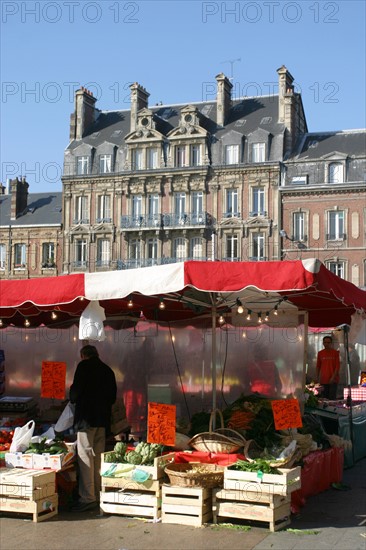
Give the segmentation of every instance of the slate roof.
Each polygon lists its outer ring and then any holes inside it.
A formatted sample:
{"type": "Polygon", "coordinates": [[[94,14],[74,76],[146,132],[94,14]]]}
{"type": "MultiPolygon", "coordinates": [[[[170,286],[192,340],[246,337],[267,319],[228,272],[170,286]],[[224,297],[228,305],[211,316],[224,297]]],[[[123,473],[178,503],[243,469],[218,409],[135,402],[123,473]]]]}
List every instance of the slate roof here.
{"type": "Polygon", "coordinates": [[[43,226],[57,225],[61,225],[62,219],[62,192],[49,192],[45,193],[28,193],[28,205],[24,214],[20,216],[15,220],[10,220],[11,206],[11,195],[0,195],[0,226],[7,227],[18,227],[31,225],[36,226],[45,225],[43,226]]]}
{"type": "MultiPolygon", "coordinates": [[[[272,95],[264,96],[241,98],[233,101],[228,120],[224,128],[217,126],[216,121],[216,101],[189,103],[174,105],[149,106],[149,109],[153,112],[157,130],[166,135],[174,128],[179,127],[179,118],[181,109],[187,105],[193,105],[198,109],[202,126],[219,139],[232,130],[246,136],[260,127],[274,135],[281,134],[284,129],[284,125],[278,122],[278,96],[272,95]]],[[[100,111],[98,118],[88,129],[82,140],[73,140],[66,149],[71,151],[82,143],[86,143],[96,148],[106,141],[119,146],[123,146],[125,136],[130,133],[130,110],[124,110],[120,111],[100,111]]]]}
{"type": "Polygon", "coordinates": [[[366,129],[361,130],[350,130],[331,132],[308,133],[303,135],[295,148],[294,154],[290,156],[289,160],[306,160],[319,159],[331,153],[337,152],[359,157],[365,157],[366,153],[366,129]]]}

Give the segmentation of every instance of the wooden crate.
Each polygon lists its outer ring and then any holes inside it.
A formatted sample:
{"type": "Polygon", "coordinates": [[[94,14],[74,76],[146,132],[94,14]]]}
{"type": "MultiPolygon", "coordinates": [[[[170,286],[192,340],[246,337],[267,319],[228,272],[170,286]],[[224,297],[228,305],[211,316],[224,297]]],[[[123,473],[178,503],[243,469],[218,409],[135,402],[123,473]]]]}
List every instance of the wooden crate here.
{"type": "Polygon", "coordinates": [[[231,470],[226,467],[224,471],[224,489],[240,491],[246,495],[254,492],[257,496],[256,501],[260,501],[260,494],[269,494],[285,496],[290,494],[301,487],[301,468],[297,467],[292,469],[278,469],[283,473],[279,474],[264,474],[261,480],[258,477],[256,472],[248,472],[237,470],[231,470]]]}
{"type": "Polygon", "coordinates": [[[27,500],[37,501],[45,498],[54,495],[56,491],[56,473],[53,471],[42,472],[44,471],[25,470],[17,468],[6,468],[0,470],[0,494],[1,496],[27,500]]]}
{"type": "Polygon", "coordinates": [[[58,494],[54,494],[36,501],[0,496],[0,513],[19,513],[32,516],[34,522],[39,522],[52,517],[58,513],[58,494]]]}
{"type": "MultiPolygon", "coordinates": [[[[166,465],[170,462],[174,461],[175,453],[168,453],[168,454],[157,457],[154,460],[154,465],[150,466],[138,465],[135,467],[146,472],[150,475],[150,479],[155,480],[162,479],[165,474],[164,469],[166,465]]],[[[101,467],[103,472],[104,464],[109,464],[104,461],[104,457],[105,453],[102,453],[102,463],[101,467]]]]}
{"type": "Polygon", "coordinates": [[[212,517],[212,489],[208,489],[199,487],[180,487],[168,485],[162,485],[162,522],[167,523],[182,524],[196,526],[200,526],[207,522],[211,521],[212,517]]]}
{"type": "Polygon", "coordinates": [[[283,496],[275,494],[265,493],[261,493],[259,502],[255,500],[256,496],[255,491],[251,496],[248,492],[222,489],[214,489],[213,496],[213,519],[214,523],[218,523],[218,517],[242,519],[269,524],[269,529],[273,532],[283,528],[291,523],[290,514],[291,516],[291,496],[287,495],[283,496]]]}
{"type": "Polygon", "coordinates": [[[112,478],[102,477],[102,490],[100,493],[100,507],[103,512],[108,513],[128,516],[147,517],[157,520],[161,514],[161,486],[158,480],[150,480],[140,483],[124,478],[112,478]]]}

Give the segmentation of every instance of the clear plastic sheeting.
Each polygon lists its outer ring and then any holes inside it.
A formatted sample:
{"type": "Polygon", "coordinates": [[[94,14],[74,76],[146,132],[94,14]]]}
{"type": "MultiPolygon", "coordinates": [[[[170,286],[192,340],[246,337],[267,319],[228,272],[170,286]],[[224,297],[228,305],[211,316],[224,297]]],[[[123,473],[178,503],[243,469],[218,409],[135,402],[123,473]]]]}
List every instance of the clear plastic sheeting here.
{"type": "MultiPolygon", "coordinates": [[[[170,403],[177,405],[177,420],[188,421],[190,415],[203,410],[210,411],[212,406],[212,329],[195,326],[160,326],[154,323],[142,321],[133,328],[122,330],[105,329],[106,340],[95,344],[102,360],[112,367],[115,373],[118,387],[118,395],[124,398],[128,420],[134,432],[143,434],[146,430],[148,400],[170,403]]],[[[283,327],[261,326],[242,327],[226,325],[216,330],[216,386],[218,408],[223,409],[242,394],[250,392],[250,381],[248,376],[259,350],[266,367],[276,369],[280,382],[280,390],[269,391],[265,396],[278,398],[290,396],[301,397],[303,384],[305,329],[304,324],[283,327]]],[[[17,396],[25,395],[35,397],[41,410],[46,409],[52,404],[62,404],[58,400],[40,399],[42,361],[65,361],[67,365],[66,380],[66,397],[78,362],[81,344],[78,338],[78,328],[52,329],[41,327],[37,329],[3,329],[0,334],[0,348],[5,350],[7,360],[6,371],[6,394],[17,396]]]]}

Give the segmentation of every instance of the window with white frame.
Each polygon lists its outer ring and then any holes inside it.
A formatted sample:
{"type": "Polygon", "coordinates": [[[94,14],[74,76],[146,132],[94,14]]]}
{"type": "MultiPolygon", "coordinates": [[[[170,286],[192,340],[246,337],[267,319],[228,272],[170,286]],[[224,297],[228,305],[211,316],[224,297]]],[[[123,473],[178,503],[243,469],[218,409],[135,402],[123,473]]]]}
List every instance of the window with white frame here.
{"type": "Polygon", "coordinates": [[[225,148],[225,164],[230,165],[239,163],[239,145],[227,145],[225,148]]]}
{"type": "Polygon", "coordinates": [[[344,181],[344,167],[342,163],[338,162],[334,162],[334,163],[329,164],[329,177],[328,179],[329,183],[337,184],[338,183],[343,183],[344,181]]]}
{"type": "Polygon", "coordinates": [[[132,164],[131,166],[132,170],[139,170],[143,169],[143,153],[142,149],[133,149],[132,152],[132,164]]]}
{"type": "Polygon", "coordinates": [[[186,242],[184,238],[175,238],[173,242],[173,250],[174,258],[179,260],[184,260],[186,257],[186,242]]]}
{"type": "Polygon", "coordinates": [[[236,189],[227,189],[226,192],[226,210],[225,217],[238,217],[239,214],[238,209],[238,190],[236,189]]]}
{"type": "Polygon", "coordinates": [[[97,239],[97,266],[102,267],[108,267],[110,262],[110,241],[107,239],[97,239]]]}
{"type": "Polygon", "coordinates": [[[190,250],[189,257],[196,260],[204,258],[203,257],[203,241],[201,237],[192,237],[190,240],[190,250]]]}
{"type": "Polygon", "coordinates": [[[87,156],[80,156],[78,157],[77,158],[77,175],[85,175],[89,173],[89,157],[87,156]]]}
{"type": "Polygon", "coordinates": [[[251,215],[266,215],[265,208],[265,189],[262,187],[253,187],[252,190],[252,210],[251,215]]]}
{"type": "Polygon", "coordinates": [[[16,243],[14,246],[14,267],[17,268],[25,268],[27,260],[26,249],[26,244],[22,243],[16,243]]]}
{"type": "Polygon", "coordinates": [[[184,146],[177,146],[175,150],[175,166],[178,167],[184,167],[186,164],[186,147],[184,146]]]}
{"type": "Polygon", "coordinates": [[[296,241],[304,241],[305,239],[305,213],[303,212],[294,212],[293,215],[293,239],[296,241]]]}
{"type": "Polygon", "coordinates": [[[132,215],[133,221],[137,226],[141,226],[142,222],[143,222],[142,213],[142,196],[140,195],[133,195],[132,198],[132,215]]]}
{"type": "Polygon", "coordinates": [[[252,143],[251,146],[251,161],[254,163],[264,162],[265,160],[265,143],[252,143]]]}
{"type": "Polygon", "coordinates": [[[157,194],[149,194],[148,197],[148,210],[149,222],[153,224],[154,226],[158,226],[160,224],[159,205],[159,195],[157,194]]]}
{"type": "Polygon", "coordinates": [[[158,261],[158,242],[157,238],[149,238],[147,241],[147,257],[149,261],[149,265],[157,265],[158,261]]]}
{"type": "Polygon", "coordinates": [[[186,193],[184,192],[178,192],[174,194],[174,209],[176,218],[179,224],[183,225],[186,221],[187,216],[186,211],[186,193]]]}
{"type": "Polygon", "coordinates": [[[229,261],[237,261],[239,260],[238,239],[238,235],[233,234],[235,235],[227,235],[226,238],[226,260],[229,261]]]}
{"type": "Polygon", "coordinates": [[[112,155],[110,154],[103,154],[105,155],[100,155],[99,160],[99,172],[102,173],[110,173],[112,170],[112,155]]]}
{"type": "Polygon", "coordinates": [[[53,242],[46,242],[42,243],[42,266],[45,267],[54,267],[55,265],[55,243],[53,242]]]}
{"type": "Polygon", "coordinates": [[[190,162],[191,166],[197,166],[201,165],[201,146],[199,145],[191,145],[190,148],[190,162]]]}
{"type": "Polygon", "coordinates": [[[73,223],[78,223],[80,224],[85,223],[89,223],[88,201],[88,197],[84,196],[79,196],[75,198],[75,222],[73,223]]]}
{"type": "Polygon", "coordinates": [[[331,261],[326,263],[326,267],[334,274],[344,279],[345,277],[345,262],[343,261],[331,261]]]}
{"type": "Polygon", "coordinates": [[[130,260],[139,261],[141,260],[141,253],[142,247],[141,240],[139,239],[134,239],[130,241],[129,250],[129,258],[130,260]]]}
{"type": "Polygon", "coordinates": [[[4,270],[6,266],[6,245],[4,244],[0,244],[0,270],[4,270]]]}
{"type": "Polygon", "coordinates": [[[97,223],[110,223],[111,221],[111,196],[106,194],[102,194],[104,195],[98,195],[97,200],[97,223]]]}
{"type": "Polygon", "coordinates": [[[260,233],[252,233],[252,258],[250,258],[254,261],[258,261],[266,259],[265,258],[265,237],[264,233],[258,232],[260,233]]]}
{"type": "Polygon", "coordinates": [[[86,267],[87,265],[87,241],[84,239],[78,239],[75,243],[75,261],[76,267],[86,267]]]}
{"type": "Polygon", "coordinates": [[[155,169],[159,167],[158,158],[158,149],[156,148],[150,148],[148,149],[147,150],[147,168],[150,169],[155,169]]]}
{"type": "Polygon", "coordinates": [[[192,222],[196,224],[199,223],[203,223],[204,221],[203,210],[203,192],[201,191],[194,191],[192,194],[192,222]]]}
{"type": "Polygon", "coordinates": [[[327,236],[328,240],[344,240],[344,211],[329,211],[328,214],[328,234],[327,236]]]}

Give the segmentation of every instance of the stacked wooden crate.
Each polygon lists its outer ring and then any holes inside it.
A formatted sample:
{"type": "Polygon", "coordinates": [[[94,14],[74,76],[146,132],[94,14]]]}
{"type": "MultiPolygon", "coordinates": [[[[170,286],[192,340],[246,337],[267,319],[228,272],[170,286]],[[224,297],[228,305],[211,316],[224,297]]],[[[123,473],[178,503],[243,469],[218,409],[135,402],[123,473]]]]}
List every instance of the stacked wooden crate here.
{"type": "Polygon", "coordinates": [[[200,526],[212,520],[212,489],[190,486],[185,487],[168,485],[163,485],[162,490],[162,522],[165,523],[186,524],[184,525],[200,526]]]}
{"type": "Polygon", "coordinates": [[[248,472],[236,470],[225,469],[224,478],[224,488],[213,490],[213,519],[216,524],[219,517],[242,519],[268,524],[271,531],[276,531],[290,524],[291,493],[301,487],[301,467],[290,469],[280,469],[281,474],[264,474],[260,478],[256,472],[248,472]]]}
{"type": "Polygon", "coordinates": [[[31,515],[34,522],[39,522],[50,518],[58,513],[58,496],[56,492],[56,475],[55,471],[44,471],[24,470],[17,468],[5,468],[0,470],[0,513],[20,513],[26,515],[31,515]]]}
{"type": "MultiPolygon", "coordinates": [[[[161,515],[161,487],[164,480],[164,469],[165,465],[174,459],[174,452],[154,459],[154,466],[136,466],[137,470],[143,471],[150,475],[148,481],[138,482],[131,478],[133,470],[124,477],[107,477],[102,475],[100,499],[100,507],[103,512],[128,516],[145,517],[155,520],[159,519],[161,515]]],[[[102,472],[105,471],[104,454],[102,460],[102,472]]]]}

